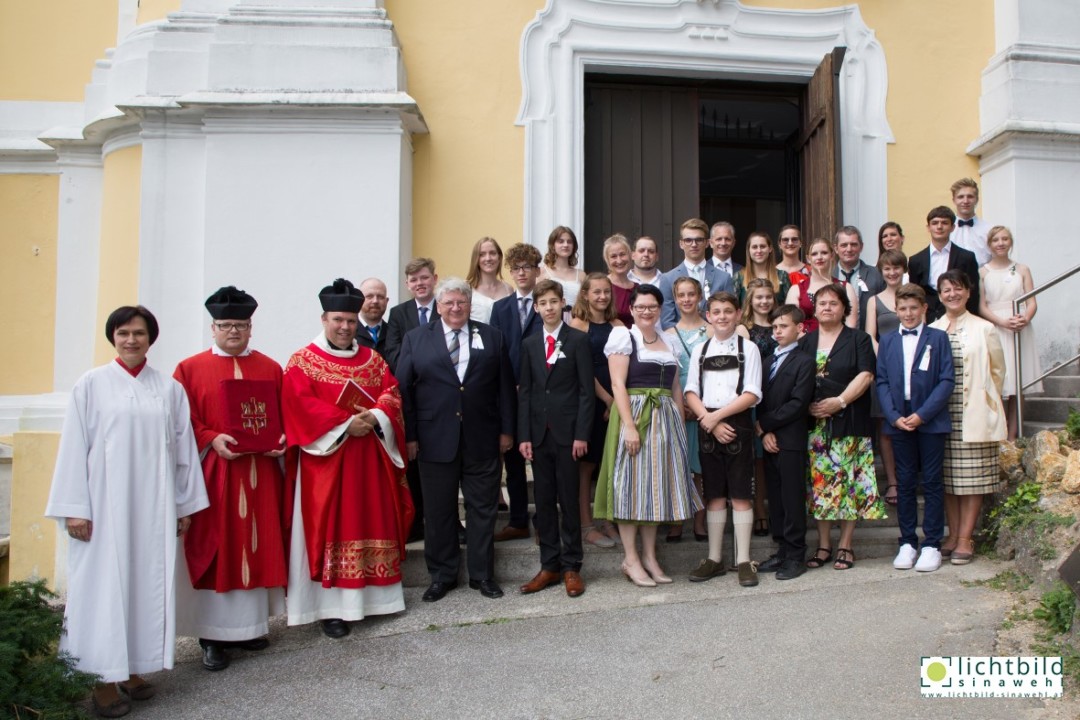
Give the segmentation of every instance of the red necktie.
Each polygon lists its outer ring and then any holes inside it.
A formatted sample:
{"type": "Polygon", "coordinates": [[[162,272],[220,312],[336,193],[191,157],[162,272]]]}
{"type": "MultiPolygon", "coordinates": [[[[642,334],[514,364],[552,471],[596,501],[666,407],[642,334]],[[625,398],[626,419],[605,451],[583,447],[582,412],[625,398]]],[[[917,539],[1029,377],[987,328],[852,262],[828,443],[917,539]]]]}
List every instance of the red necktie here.
{"type": "Polygon", "coordinates": [[[553,358],[555,347],[555,340],[554,336],[548,335],[546,338],[546,361],[549,371],[553,362],[552,358],[553,358]]]}

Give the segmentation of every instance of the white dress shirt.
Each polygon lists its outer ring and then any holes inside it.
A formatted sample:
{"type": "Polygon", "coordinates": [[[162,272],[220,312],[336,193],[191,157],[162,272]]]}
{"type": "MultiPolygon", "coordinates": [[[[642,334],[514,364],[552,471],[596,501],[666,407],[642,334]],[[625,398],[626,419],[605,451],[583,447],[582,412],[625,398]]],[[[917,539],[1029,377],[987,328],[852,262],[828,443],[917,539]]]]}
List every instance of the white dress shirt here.
{"type": "MultiPolygon", "coordinates": [[[[706,408],[717,409],[725,407],[737,398],[738,374],[737,370],[717,372],[706,372],[702,380],[700,370],[700,362],[702,351],[706,344],[702,343],[694,348],[689,365],[685,391],[697,394],[706,408]]],[[[743,392],[753,393],[759,402],[762,397],[762,370],[760,354],[756,345],[748,339],[743,338],[744,365],[743,370],[743,392]]],[[[713,338],[708,344],[707,358],[720,355],[734,355],[738,353],[737,334],[733,333],[728,339],[713,338]]]]}
{"type": "MultiPolygon", "coordinates": [[[[470,353],[471,338],[469,326],[467,324],[459,330],[458,338],[459,344],[459,353],[458,362],[455,368],[459,381],[463,381],[468,364],[470,353]]],[[[450,352],[450,348],[455,331],[447,325],[444,320],[441,323],[448,354],[450,352]]]]}
{"type": "Polygon", "coordinates": [[[937,250],[932,244],[929,247],[929,274],[928,281],[930,286],[936,290],[938,286],[937,281],[941,274],[945,273],[948,270],[949,258],[952,245],[951,239],[941,250],[937,250]]]}
{"type": "Polygon", "coordinates": [[[991,256],[987,240],[988,233],[992,226],[986,221],[976,217],[971,218],[975,221],[973,226],[959,226],[960,218],[957,219],[957,223],[950,236],[950,241],[963,248],[972,251],[976,256],[978,265],[982,266],[990,260],[991,256]]]}
{"type": "Polygon", "coordinates": [[[714,256],[712,259],[714,265],[734,278],[735,273],[733,267],[733,263],[730,257],[725,260],[720,260],[714,256]]]}
{"type": "Polygon", "coordinates": [[[911,377],[915,362],[915,355],[919,338],[923,332],[924,324],[920,323],[915,329],[916,335],[907,334],[903,334],[903,330],[909,330],[901,325],[897,332],[901,332],[903,353],[904,379],[904,394],[905,400],[911,400],[911,377]]]}

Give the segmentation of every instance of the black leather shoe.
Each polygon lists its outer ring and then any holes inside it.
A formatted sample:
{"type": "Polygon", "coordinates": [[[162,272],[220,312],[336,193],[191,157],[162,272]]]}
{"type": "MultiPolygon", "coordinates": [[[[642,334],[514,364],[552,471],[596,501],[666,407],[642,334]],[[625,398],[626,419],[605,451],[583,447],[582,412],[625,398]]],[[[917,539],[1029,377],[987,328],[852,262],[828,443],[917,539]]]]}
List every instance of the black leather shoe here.
{"type": "Polygon", "coordinates": [[[765,561],[758,565],[758,572],[761,573],[777,572],[784,565],[784,560],[778,553],[772,555],[765,561]]]}
{"type": "Polygon", "coordinates": [[[469,588],[479,590],[483,596],[494,599],[503,597],[504,593],[498,584],[493,580],[469,580],[469,588]]]}
{"type": "Polygon", "coordinates": [[[800,560],[788,559],[784,563],[780,569],[776,571],[776,578],[779,580],[787,580],[796,578],[805,573],[807,568],[804,562],[800,560]]]}
{"type": "Polygon", "coordinates": [[[223,670],[228,667],[230,663],[230,659],[223,646],[215,642],[199,640],[203,651],[203,658],[202,663],[204,668],[210,671],[218,671],[223,670]]]}
{"type": "Polygon", "coordinates": [[[321,621],[322,629],[325,635],[333,639],[339,639],[347,636],[350,632],[350,628],[347,622],[341,619],[325,619],[321,621]]]}
{"type": "Polygon", "coordinates": [[[232,641],[225,643],[221,643],[228,648],[235,648],[250,651],[260,651],[265,649],[270,645],[269,640],[265,637],[261,637],[242,641],[232,641]]]}
{"type": "Polygon", "coordinates": [[[436,602],[440,600],[450,591],[458,587],[456,582],[451,583],[445,582],[433,581],[422,596],[422,602],[436,602]]]}

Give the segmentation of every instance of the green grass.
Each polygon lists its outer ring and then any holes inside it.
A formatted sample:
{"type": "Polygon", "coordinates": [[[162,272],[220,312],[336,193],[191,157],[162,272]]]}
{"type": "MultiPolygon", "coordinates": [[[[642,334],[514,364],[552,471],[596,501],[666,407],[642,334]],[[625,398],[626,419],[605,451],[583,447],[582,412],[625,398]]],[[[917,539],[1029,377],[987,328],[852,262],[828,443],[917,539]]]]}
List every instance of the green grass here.
{"type": "Polygon", "coordinates": [[[1013,570],[1005,570],[988,579],[971,581],[962,581],[962,584],[967,587],[972,587],[979,586],[1009,592],[1021,592],[1029,587],[1031,583],[1030,579],[1024,575],[1013,570]]]}

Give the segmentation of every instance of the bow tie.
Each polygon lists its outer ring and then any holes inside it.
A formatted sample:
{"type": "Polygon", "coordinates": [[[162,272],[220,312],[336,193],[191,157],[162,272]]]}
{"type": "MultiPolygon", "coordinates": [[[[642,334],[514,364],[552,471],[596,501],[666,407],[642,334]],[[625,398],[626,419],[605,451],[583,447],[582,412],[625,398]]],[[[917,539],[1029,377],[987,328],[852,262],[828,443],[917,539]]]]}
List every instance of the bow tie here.
{"type": "Polygon", "coordinates": [[[974,218],[965,220],[960,218],[957,223],[959,227],[973,227],[975,222],[974,218]]]}
{"type": "Polygon", "coordinates": [[[916,329],[901,329],[901,336],[918,336],[918,330],[916,329]]]}

